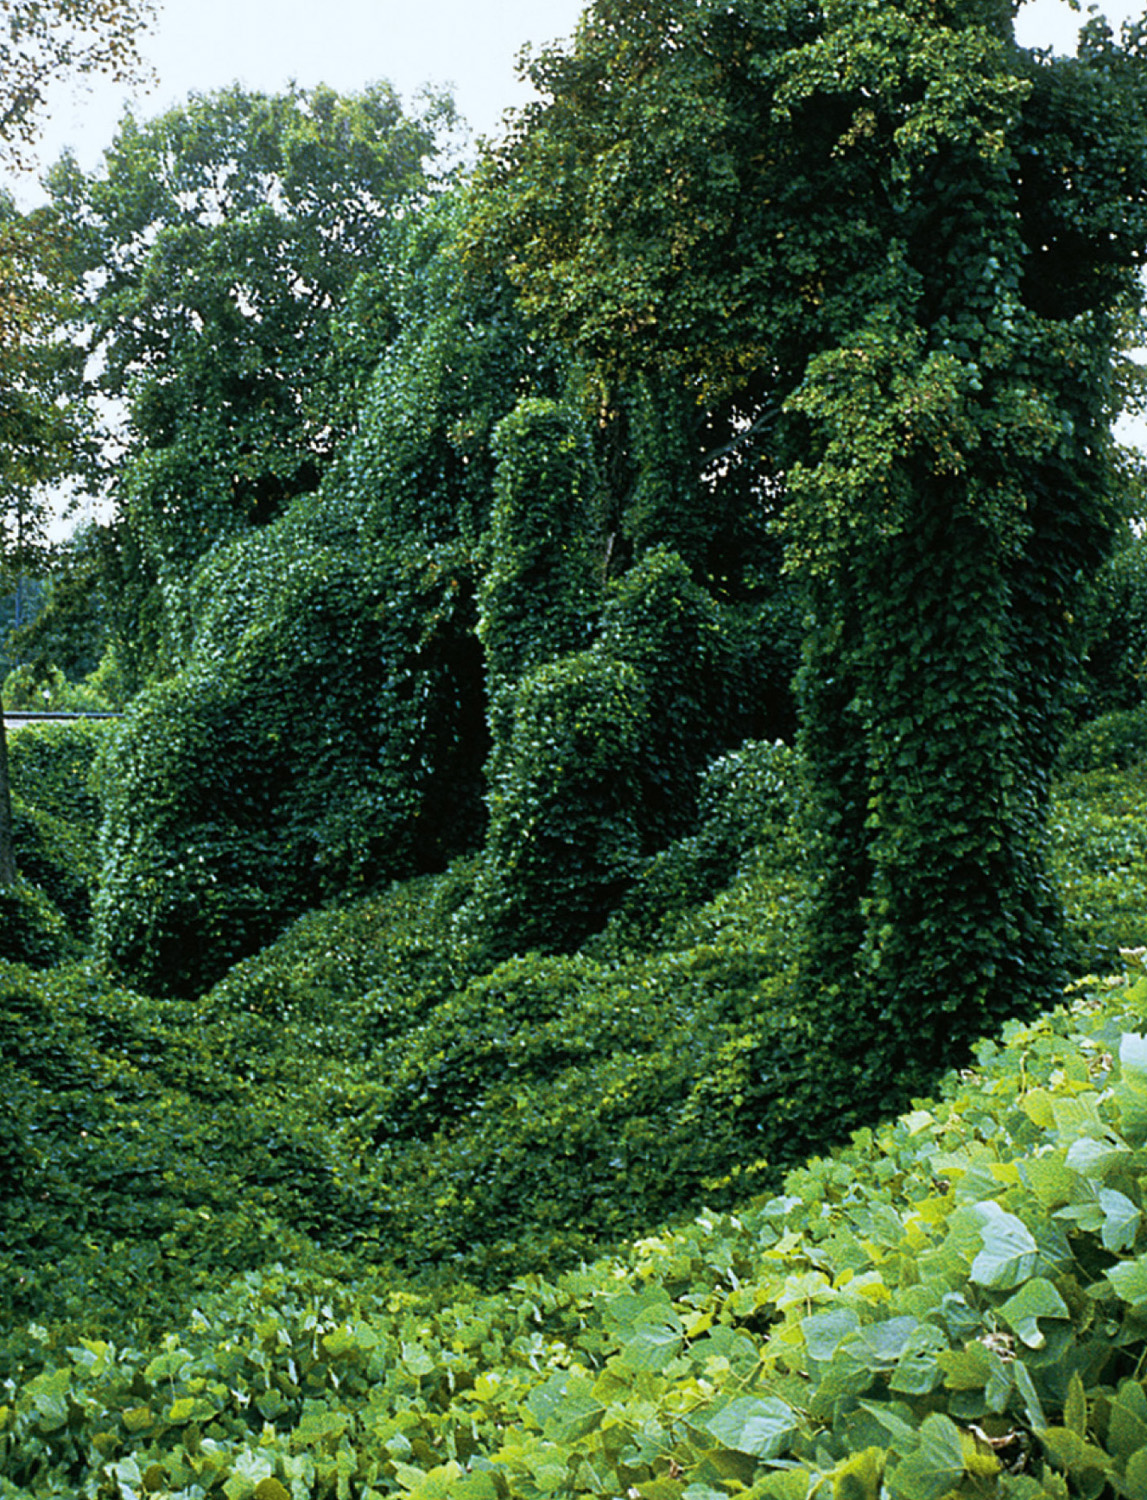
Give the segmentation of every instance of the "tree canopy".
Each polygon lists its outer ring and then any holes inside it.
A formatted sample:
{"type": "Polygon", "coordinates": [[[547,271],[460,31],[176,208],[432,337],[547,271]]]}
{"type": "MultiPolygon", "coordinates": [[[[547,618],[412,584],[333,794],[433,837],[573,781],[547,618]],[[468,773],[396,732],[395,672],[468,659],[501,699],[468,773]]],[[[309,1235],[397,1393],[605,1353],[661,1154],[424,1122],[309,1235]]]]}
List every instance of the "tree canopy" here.
{"type": "Polygon", "coordinates": [[[389,84],[379,84],[348,98],[323,87],[270,96],[235,87],[193,99],[150,123],[126,116],[100,168],[86,175],[67,157],[49,175],[53,207],[87,278],[88,294],[72,325],[93,356],[95,399],[127,406],[123,455],[113,480],[130,571],[160,586],[170,637],[179,641],[187,570],[216,542],[275,519],[295,495],[314,489],[353,416],[341,392],[332,325],[360,275],[381,265],[398,220],[429,191],[429,175],[454,118],[448,99],[431,99],[421,115],[407,115],[389,84]]]}
{"type": "Polygon", "coordinates": [[[807,5],[778,0],[696,5],[660,0],[639,7],[603,0],[587,10],[571,47],[543,51],[531,68],[542,98],[487,158],[471,253],[503,261],[532,320],[578,352],[604,388],[654,378],[708,410],[733,405],[731,444],[777,504],[790,574],[802,584],[808,623],[801,689],[816,900],[804,968],[839,1048],[925,1058],[1046,993],[1057,977],[1057,907],[1043,868],[1044,816],[1064,693],[1079,645],[1071,611],[1080,583],[1107,551],[1126,501],[1110,433],[1120,327],[1138,305],[1147,227],[1142,24],[1115,36],[1100,18],[1085,26],[1077,59],[1018,48],[1009,7],[994,0],[807,5]]]}

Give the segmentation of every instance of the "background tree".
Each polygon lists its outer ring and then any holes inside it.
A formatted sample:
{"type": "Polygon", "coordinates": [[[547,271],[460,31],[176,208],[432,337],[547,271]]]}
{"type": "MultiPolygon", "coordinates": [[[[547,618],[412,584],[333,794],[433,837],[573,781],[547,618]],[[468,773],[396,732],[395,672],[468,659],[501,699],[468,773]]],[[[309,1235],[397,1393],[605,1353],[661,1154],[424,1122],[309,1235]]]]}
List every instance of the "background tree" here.
{"type": "Polygon", "coordinates": [[[0,162],[26,166],[32,155],[49,84],[63,77],[100,73],[122,82],[140,77],[139,39],[154,13],[147,0],[103,0],[96,6],[89,0],[6,0],[0,18],[0,162]]]}
{"type": "Polygon", "coordinates": [[[361,273],[380,264],[397,218],[430,190],[429,173],[454,119],[450,101],[435,97],[416,115],[406,115],[390,85],[380,84],[346,99],[323,87],[271,97],[234,88],[193,99],[149,124],[125,117],[100,169],[87,175],[66,157],[49,177],[54,207],[76,241],[89,274],[89,295],[75,326],[99,364],[93,394],[126,410],[124,460],[117,465],[113,490],[125,534],[119,559],[143,577],[118,581],[138,598],[137,634],[157,612],[162,628],[151,650],[177,663],[186,647],[186,585],[191,567],[213,544],[279,517],[294,496],[315,489],[350,418],[331,364],[333,318],[361,273]],[[147,604],[157,589],[161,608],[147,604]]]}
{"type": "Polygon", "coordinates": [[[586,13],[571,49],[543,52],[531,69],[543,98],[488,160],[473,253],[503,259],[535,324],[564,341],[610,387],[639,380],[680,392],[713,413],[732,407],[729,444],[783,507],[789,567],[804,587],[809,625],[802,688],[814,900],[803,973],[831,1050],[856,1056],[856,1097],[949,1056],[954,1042],[1044,998],[1058,976],[1058,912],[1042,860],[1048,781],[1061,729],[1062,696],[1079,646],[1071,614],[1077,586],[1108,548],[1125,494],[1111,445],[1112,361],[1147,242],[1141,27],[1129,27],[1120,44],[1098,20],[1086,27],[1078,61],[1027,52],[1014,45],[1009,7],[983,0],[869,6],[846,0],[815,10],[774,0],[696,6],[661,0],[639,8],[603,0],[586,13]]]}
{"type": "MultiPolygon", "coordinates": [[[[65,242],[57,236],[51,215],[43,211],[21,216],[9,197],[0,196],[0,588],[20,594],[27,578],[44,574],[50,554],[48,526],[53,511],[46,486],[76,469],[86,451],[84,416],[74,401],[80,377],[79,359],[73,347],[54,336],[60,320],[67,316],[73,276],[65,242]]],[[[13,884],[16,876],[7,775],[7,742],[0,722],[0,886],[13,884]]]]}
{"type": "MultiPolygon", "coordinates": [[[[35,484],[52,476],[67,438],[52,390],[38,383],[45,369],[54,374],[59,350],[50,352],[42,336],[50,298],[50,265],[61,248],[41,217],[20,222],[8,198],[0,199],[0,499],[3,548],[0,557],[6,569],[22,565],[9,546],[15,541],[22,550],[36,535],[43,514],[34,508],[35,484]]],[[[139,75],[138,39],[152,11],[143,0],[109,0],[94,9],[86,0],[7,0],[0,15],[0,165],[28,165],[48,85],[63,77],[102,72],[122,81],[139,75]]],[[[0,712],[0,889],[10,892],[16,882],[6,736],[0,712]]]]}

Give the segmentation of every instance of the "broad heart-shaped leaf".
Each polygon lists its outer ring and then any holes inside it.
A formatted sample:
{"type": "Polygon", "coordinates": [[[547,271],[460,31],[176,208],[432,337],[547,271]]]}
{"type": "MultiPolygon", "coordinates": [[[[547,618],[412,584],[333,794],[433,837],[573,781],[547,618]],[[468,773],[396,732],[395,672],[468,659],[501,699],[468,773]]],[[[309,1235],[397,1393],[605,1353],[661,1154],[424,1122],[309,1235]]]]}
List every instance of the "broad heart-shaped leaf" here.
{"type": "Polygon", "coordinates": [[[821,1362],[830,1360],[844,1338],[858,1329],[860,1325],[859,1315],[851,1308],[837,1307],[801,1320],[801,1327],[805,1338],[807,1351],[812,1358],[821,1362]]]}
{"type": "Polygon", "coordinates": [[[659,1371],[665,1368],[681,1349],[684,1331],[681,1321],[671,1307],[666,1306],[642,1315],[635,1324],[631,1335],[625,1339],[619,1352],[620,1361],[627,1368],[634,1371],[659,1371]]]}
{"type": "Polygon", "coordinates": [[[1086,1178],[1100,1178],[1130,1152],[1129,1147],[1123,1142],[1114,1138],[1097,1139],[1090,1137],[1083,1137],[1071,1144],[1066,1156],[1066,1167],[1086,1178]]]}
{"type": "Polygon", "coordinates": [[[797,1429],[797,1416],[790,1406],[777,1398],[740,1397],[703,1419],[699,1425],[726,1447],[763,1459],[774,1459],[782,1452],[797,1429]]]}
{"type": "Polygon", "coordinates": [[[1121,1383],[1117,1396],[1110,1409],[1106,1446],[1115,1456],[1128,1462],[1138,1454],[1147,1454],[1147,1396],[1137,1381],[1127,1379],[1121,1383]]]}
{"type": "Polygon", "coordinates": [[[1070,1317],[1069,1309],[1052,1283],[1045,1278],[1036,1277],[1026,1283],[1000,1307],[999,1312],[1023,1343],[1032,1348],[1041,1348],[1046,1341],[1038,1325],[1037,1318],[1044,1317],[1066,1319],[1070,1317]]]}
{"type": "Polygon", "coordinates": [[[1115,1101],[1119,1109],[1123,1136],[1133,1148],[1147,1142],[1147,1037],[1128,1033],[1122,1036],[1120,1046],[1120,1075],[1113,1092],[1115,1101]]]}
{"type": "Polygon", "coordinates": [[[958,1486],[965,1472],[964,1454],[960,1431],[950,1419],[942,1414],[935,1413],[926,1418],[921,1428],[919,1447],[898,1464],[889,1477],[889,1486],[898,1500],[937,1500],[958,1486]]]}
{"type": "Polygon", "coordinates": [[[1109,1268],[1106,1273],[1108,1280],[1122,1300],[1133,1306],[1140,1306],[1147,1302],[1147,1255],[1141,1255],[1134,1260],[1121,1262],[1109,1268]]]}
{"type": "Polygon", "coordinates": [[[1116,1190],[1104,1188],[1099,1191],[1098,1200],[1104,1216],[1101,1236],[1105,1249],[1114,1252],[1129,1250],[1133,1246],[1142,1215],[1136,1205],[1123,1194],[1116,1190]]]}
{"type": "Polygon", "coordinates": [[[558,1443],[569,1443],[591,1431],[601,1419],[604,1411],[603,1403],[593,1393],[593,1380],[565,1371],[555,1371],[543,1385],[535,1387],[525,1402],[527,1408],[537,1420],[548,1441],[558,1443]]]}
{"type": "Polygon", "coordinates": [[[973,1206],[981,1219],[983,1245],[971,1267],[970,1280],[989,1289],[1008,1289],[1019,1286],[1031,1276],[1037,1260],[1038,1247],[1031,1233],[1019,1218],[1003,1210],[995,1200],[987,1200],[973,1206]]]}

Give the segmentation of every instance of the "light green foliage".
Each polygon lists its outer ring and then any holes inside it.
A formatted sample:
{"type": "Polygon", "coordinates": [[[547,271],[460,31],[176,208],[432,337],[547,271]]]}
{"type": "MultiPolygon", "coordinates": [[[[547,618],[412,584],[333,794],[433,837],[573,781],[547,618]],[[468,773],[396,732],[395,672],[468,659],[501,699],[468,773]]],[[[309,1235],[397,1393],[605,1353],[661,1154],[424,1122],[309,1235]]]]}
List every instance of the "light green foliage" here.
{"type": "Polygon", "coordinates": [[[1051,861],[1066,912],[1069,961],[1075,973],[1102,973],[1118,965],[1120,948],[1136,948],[1147,942],[1147,923],[1143,910],[1142,892],[1147,875],[1147,766],[1140,763],[1119,774],[1102,767],[1065,776],[1058,782],[1051,812],[1051,861]]]}
{"type": "Polygon", "coordinates": [[[727,1214],[710,1209],[639,1239],[622,1253],[556,1276],[525,1275],[496,1295],[430,1295],[281,1262],[200,1295],[189,1316],[137,1341],[33,1329],[6,1349],[12,1381],[0,1412],[0,1474],[32,1494],[65,1495],[85,1484],[172,1493],[209,1485],[246,1497],[410,1494],[414,1500],[636,1494],[656,1500],[795,1499],[821,1489],[847,1500],[942,1500],[1048,1500],[1142,1493],[1147,1406],[1142,1378],[1145,1234],[1139,1179],[1147,1117],[1146,995],[1119,985],[1081,994],[1073,1004],[978,1048],[974,1068],[947,1078],[939,1095],[788,1175],[781,1190],[727,1214]]]}

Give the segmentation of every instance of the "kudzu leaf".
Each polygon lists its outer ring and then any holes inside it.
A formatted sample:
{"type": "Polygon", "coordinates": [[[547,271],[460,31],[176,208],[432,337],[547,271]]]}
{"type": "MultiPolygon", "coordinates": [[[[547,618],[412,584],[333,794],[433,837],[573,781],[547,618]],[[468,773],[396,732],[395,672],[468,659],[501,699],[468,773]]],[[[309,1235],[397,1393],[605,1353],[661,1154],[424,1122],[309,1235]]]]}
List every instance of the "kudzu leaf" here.
{"type": "Polygon", "coordinates": [[[1046,1416],[1031,1376],[1023,1362],[1018,1360],[1010,1366],[1016,1387],[1024,1403],[1026,1413],[1030,1426],[1037,1432],[1047,1427],[1046,1416]]]}
{"type": "Polygon", "coordinates": [[[1147,1448],[1142,1448],[1129,1458],[1124,1472],[1121,1490],[1128,1500],[1147,1500],[1147,1448]]]}
{"type": "Polygon", "coordinates": [[[849,1351],[874,1373],[889,1369],[897,1363],[908,1348],[913,1335],[919,1326],[919,1320],[910,1316],[901,1316],[877,1323],[864,1326],[849,1341],[849,1351]]]}
{"type": "Polygon", "coordinates": [[[1147,1038],[1133,1034],[1123,1034],[1120,1045],[1120,1075],[1113,1092],[1120,1114],[1122,1133],[1130,1146],[1137,1147],[1147,1142],[1147,1038]]]}
{"type": "Polygon", "coordinates": [[[925,1419],[920,1430],[920,1442],[916,1450],[901,1460],[889,1477],[889,1485],[893,1493],[902,1500],[938,1500],[959,1485],[965,1472],[963,1446],[959,1430],[949,1417],[935,1412],[925,1419]]]}
{"type": "Polygon", "coordinates": [[[802,1319],[801,1326],[809,1356],[823,1363],[830,1360],[845,1337],[854,1332],[860,1327],[860,1318],[852,1308],[840,1307],[802,1319]]]}
{"type": "Polygon", "coordinates": [[[1032,1275],[1037,1259],[1038,1247],[1031,1233],[1019,1218],[1003,1210],[995,1200],[988,1200],[974,1206],[982,1221],[983,1247],[973,1262],[969,1276],[973,1282],[990,1289],[1007,1289],[1018,1286],[1032,1275]]]}
{"type": "Polygon", "coordinates": [[[1116,1399],[1111,1405],[1108,1422],[1107,1445],[1114,1455],[1129,1461],[1138,1454],[1147,1456],[1147,1396],[1137,1381],[1129,1379],[1121,1383],[1116,1399]]]}
{"type": "Polygon", "coordinates": [[[1052,1426],[1044,1429],[1038,1433],[1041,1442],[1052,1461],[1070,1476],[1081,1481],[1087,1476],[1107,1475],[1113,1471],[1113,1463],[1103,1451],[1066,1427],[1052,1426]]]}
{"type": "Polygon", "coordinates": [[[1044,1317],[1066,1319],[1070,1317],[1069,1309],[1052,1283],[1045,1278],[1036,1277],[1026,1283],[1000,1307],[1000,1313],[1022,1342],[1031,1348],[1042,1348],[1046,1340],[1038,1325],[1037,1318],[1044,1317]]]}
{"type": "Polygon", "coordinates": [[[1086,1438],[1088,1415],[1088,1409],[1086,1395],[1082,1380],[1077,1370],[1072,1373],[1065,1405],[1063,1426],[1081,1438],[1086,1438]]]}
{"type": "Polygon", "coordinates": [[[644,1316],[634,1327],[632,1335],[626,1339],[619,1352],[620,1361],[626,1368],[636,1371],[660,1371],[670,1363],[682,1347],[684,1331],[682,1323],[670,1307],[644,1316]]]}
{"type": "Polygon", "coordinates": [[[704,1419],[700,1425],[726,1447],[763,1459],[772,1459],[779,1455],[797,1430],[797,1418],[791,1407],[777,1398],[740,1397],[704,1419]]]}
{"type": "Polygon", "coordinates": [[[1133,1306],[1137,1306],[1147,1303],[1147,1256],[1141,1255],[1134,1260],[1121,1262],[1109,1268],[1106,1273],[1108,1280],[1122,1300],[1133,1306]]]}
{"type": "Polygon", "coordinates": [[[1101,1177],[1123,1157],[1129,1154],[1129,1147],[1122,1142],[1109,1139],[1099,1140],[1092,1137],[1084,1137],[1072,1143],[1067,1153],[1066,1164],[1071,1170],[1086,1178],[1101,1177]]]}
{"type": "Polygon", "coordinates": [[[1115,1189],[1100,1189],[1098,1197],[1104,1218],[1101,1237],[1105,1248],[1110,1251],[1117,1252],[1130,1249],[1135,1241],[1141,1217],[1140,1211],[1132,1201],[1115,1189]]]}
{"type": "Polygon", "coordinates": [[[869,1447],[838,1464],[831,1474],[833,1500],[878,1500],[884,1471],[885,1455],[881,1448],[869,1447]]]}

